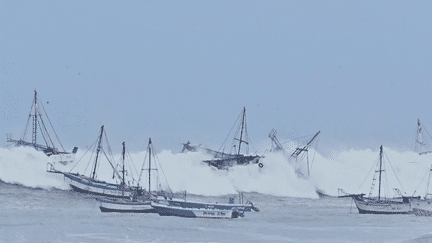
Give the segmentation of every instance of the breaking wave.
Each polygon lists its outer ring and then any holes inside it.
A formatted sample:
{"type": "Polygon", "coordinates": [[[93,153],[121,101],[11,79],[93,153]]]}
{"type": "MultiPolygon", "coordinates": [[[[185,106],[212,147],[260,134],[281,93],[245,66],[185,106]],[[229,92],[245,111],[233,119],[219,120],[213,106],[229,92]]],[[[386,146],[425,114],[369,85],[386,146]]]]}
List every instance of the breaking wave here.
{"type": "MultiPolygon", "coordinates": [[[[277,196],[317,198],[316,190],[318,189],[327,194],[337,196],[339,187],[350,193],[368,193],[372,182],[374,165],[379,155],[379,149],[351,150],[335,152],[326,158],[310,148],[310,153],[314,153],[314,159],[310,161],[311,166],[309,179],[305,179],[305,166],[305,162],[294,163],[289,160],[287,154],[279,153],[267,153],[261,160],[265,167],[260,168],[256,165],[232,167],[228,170],[218,170],[201,162],[212,157],[208,154],[196,152],[180,153],[175,154],[168,150],[164,150],[156,155],[162,168],[159,172],[162,184],[166,181],[173,192],[186,191],[193,194],[209,196],[232,194],[239,192],[255,192],[277,196]]],[[[56,188],[65,190],[70,188],[64,182],[61,174],[46,173],[46,166],[51,159],[42,153],[26,146],[16,148],[0,148],[0,179],[7,183],[20,184],[28,187],[49,189],[56,188]]],[[[386,177],[385,182],[393,187],[397,187],[408,195],[416,194],[424,196],[432,155],[419,155],[413,151],[403,152],[384,147],[385,155],[391,162],[391,166],[386,167],[386,172],[396,173],[397,177],[386,177]]],[[[57,164],[56,169],[90,175],[92,166],[88,163],[92,156],[79,150],[74,163],[66,166],[57,164]]],[[[133,175],[136,181],[139,176],[146,152],[130,153],[134,165],[127,168],[129,175],[133,175]]],[[[114,182],[112,167],[107,163],[101,162],[98,168],[98,179],[114,182]]],[[[144,187],[147,179],[143,176],[141,183],[144,187]]],[[[119,161],[120,156],[116,155],[114,160],[119,161]]]]}

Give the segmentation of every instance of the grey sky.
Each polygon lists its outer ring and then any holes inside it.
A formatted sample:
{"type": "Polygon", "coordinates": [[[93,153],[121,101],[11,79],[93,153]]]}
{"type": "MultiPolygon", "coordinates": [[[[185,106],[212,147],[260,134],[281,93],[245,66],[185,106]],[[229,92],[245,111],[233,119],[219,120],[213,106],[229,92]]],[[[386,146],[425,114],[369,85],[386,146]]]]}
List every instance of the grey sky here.
{"type": "MultiPolygon", "coordinates": [[[[111,145],[115,151],[120,151],[122,141],[126,141],[131,150],[145,150],[149,136],[153,138],[157,149],[181,150],[181,142],[190,141],[217,149],[223,142],[243,106],[247,109],[249,135],[256,147],[265,140],[272,127],[277,129],[280,140],[293,138],[321,131],[320,149],[340,147],[351,148],[378,148],[379,144],[404,149],[413,148],[417,117],[421,119],[426,127],[432,130],[432,116],[428,109],[431,103],[431,24],[432,2],[425,1],[168,1],[0,1],[0,47],[2,70],[0,77],[1,135],[11,131],[18,138],[24,129],[34,90],[38,92],[61,140],[68,150],[75,146],[83,148],[94,141],[102,124],[106,127],[111,145]]],[[[6,145],[4,136],[0,145],[6,145]]]]}

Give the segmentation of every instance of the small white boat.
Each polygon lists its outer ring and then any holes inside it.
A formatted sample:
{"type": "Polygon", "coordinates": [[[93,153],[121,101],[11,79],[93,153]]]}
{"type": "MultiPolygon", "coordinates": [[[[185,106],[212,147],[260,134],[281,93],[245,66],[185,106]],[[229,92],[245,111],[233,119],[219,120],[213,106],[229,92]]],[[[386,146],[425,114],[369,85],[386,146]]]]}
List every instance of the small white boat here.
{"type": "Polygon", "coordinates": [[[176,216],[180,217],[199,218],[236,218],[244,216],[244,208],[238,207],[234,207],[230,209],[220,209],[198,208],[187,208],[175,206],[171,206],[152,202],[151,205],[160,216],[176,216]]]}
{"type": "Polygon", "coordinates": [[[113,199],[108,198],[104,199],[97,199],[100,203],[99,209],[100,207],[101,212],[110,212],[131,213],[156,213],[156,212],[152,206],[150,201],[136,201],[124,199],[113,199]]]}

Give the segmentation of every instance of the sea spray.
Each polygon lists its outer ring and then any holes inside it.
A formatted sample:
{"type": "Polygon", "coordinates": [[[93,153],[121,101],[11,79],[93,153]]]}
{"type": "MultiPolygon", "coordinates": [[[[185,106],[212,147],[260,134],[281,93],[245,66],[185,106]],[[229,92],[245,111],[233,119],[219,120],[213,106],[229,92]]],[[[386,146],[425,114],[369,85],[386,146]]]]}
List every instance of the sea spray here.
{"type": "MultiPolygon", "coordinates": [[[[193,194],[211,196],[234,194],[240,191],[247,192],[255,192],[277,196],[284,196],[310,198],[317,198],[316,189],[320,189],[327,194],[336,196],[340,187],[350,193],[369,193],[375,169],[374,165],[379,157],[379,149],[374,149],[337,151],[329,157],[325,157],[309,148],[310,158],[311,168],[309,177],[303,177],[296,173],[296,168],[303,163],[303,169],[305,161],[293,161],[289,159],[289,153],[266,153],[260,161],[265,165],[260,169],[258,165],[236,166],[232,167],[227,170],[219,170],[200,161],[213,158],[209,154],[197,152],[179,153],[175,154],[167,150],[157,153],[157,161],[152,161],[153,166],[158,165],[160,180],[156,181],[155,172],[152,172],[152,187],[158,184],[167,189],[169,184],[170,189],[175,192],[186,191],[193,194]]],[[[19,147],[10,149],[0,148],[0,179],[8,183],[17,183],[29,187],[69,189],[61,174],[46,173],[46,166],[50,159],[42,152],[36,151],[32,148],[19,147]]],[[[401,152],[384,147],[385,158],[390,160],[392,167],[388,165],[385,169],[388,176],[384,182],[390,186],[389,196],[393,196],[392,188],[398,188],[407,195],[411,195],[416,191],[415,195],[424,196],[428,171],[432,162],[432,155],[420,155],[414,152],[401,152]],[[397,173],[397,178],[393,175],[393,171],[397,173]]],[[[140,186],[146,188],[148,184],[148,164],[144,164],[146,156],[146,151],[127,154],[127,184],[136,184],[141,173],[140,186]]],[[[79,151],[74,163],[67,165],[55,164],[55,168],[62,171],[78,173],[91,177],[95,157],[89,152],[79,151]]],[[[98,162],[96,179],[119,184],[119,179],[114,174],[112,168],[103,154],[98,162]]],[[[121,155],[115,155],[113,161],[114,167],[121,162],[121,155]]]]}

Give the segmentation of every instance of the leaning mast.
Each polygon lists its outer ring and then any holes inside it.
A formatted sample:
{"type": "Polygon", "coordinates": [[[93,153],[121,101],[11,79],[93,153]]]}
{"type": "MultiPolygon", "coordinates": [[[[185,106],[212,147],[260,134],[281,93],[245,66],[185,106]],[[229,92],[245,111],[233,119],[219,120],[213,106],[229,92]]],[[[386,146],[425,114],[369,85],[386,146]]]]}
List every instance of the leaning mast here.
{"type": "Polygon", "coordinates": [[[101,144],[103,132],[104,126],[103,124],[101,127],[101,132],[99,138],[98,145],[96,153],[96,157],[94,167],[93,176],[92,174],[92,179],[96,178],[95,177],[96,172],[97,164],[98,159],[101,148],[101,144]]]}

